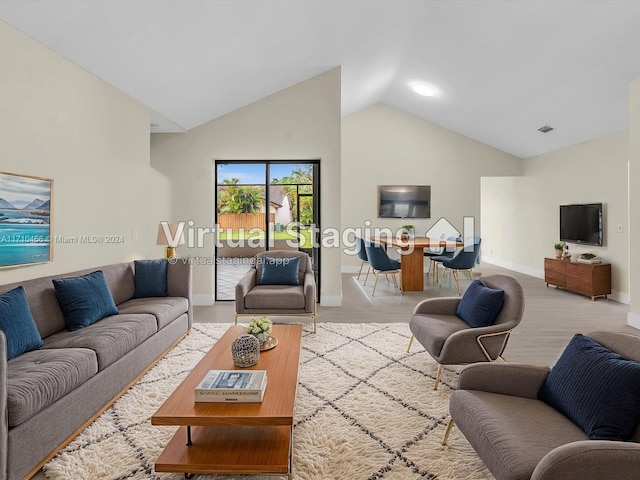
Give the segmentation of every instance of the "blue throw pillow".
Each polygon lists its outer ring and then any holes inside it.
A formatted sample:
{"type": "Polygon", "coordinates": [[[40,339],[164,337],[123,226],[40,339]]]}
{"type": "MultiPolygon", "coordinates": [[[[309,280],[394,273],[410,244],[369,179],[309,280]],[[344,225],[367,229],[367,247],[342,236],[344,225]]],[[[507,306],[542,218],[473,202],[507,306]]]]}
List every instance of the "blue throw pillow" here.
{"type": "Polygon", "coordinates": [[[539,392],[540,399],[562,413],[583,429],[590,439],[626,441],[632,436],[640,419],[640,362],[630,360],[585,336],[578,334],[573,337],[556,364],[551,370],[539,392]]]}
{"type": "Polygon", "coordinates": [[[299,285],[299,280],[298,273],[299,269],[300,257],[284,258],[276,258],[264,256],[262,259],[262,273],[259,283],[265,285],[299,285]]]}
{"type": "Polygon", "coordinates": [[[25,292],[23,287],[20,286],[0,295],[0,329],[5,333],[7,348],[7,360],[27,352],[42,347],[43,343],[28,304],[25,292]]]}
{"type": "Polygon", "coordinates": [[[134,298],[153,297],[165,297],[168,295],[167,284],[167,275],[168,261],[165,259],[157,259],[155,260],[148,260],[134,261],[135,271],[135,285],[134,298]]]}
{"type": "Polygon", "coordinates": [[[481,327],[493,325],[501,310],[504,300],[504,291],[500,289],[493,289],[488,287],[478,280],[474,280],[467,289],[457,307],[456,315],[472,327],[481,327]]]}
{"type": "Polygon", "coordinates": [[[90,274],[78,277],[54,279],[52,281],[56,291],[56,296],[65,316],[69,330],[73,331],[88,326],[105,317],[119,314],[103,273],[99,270],[90,274]]]}

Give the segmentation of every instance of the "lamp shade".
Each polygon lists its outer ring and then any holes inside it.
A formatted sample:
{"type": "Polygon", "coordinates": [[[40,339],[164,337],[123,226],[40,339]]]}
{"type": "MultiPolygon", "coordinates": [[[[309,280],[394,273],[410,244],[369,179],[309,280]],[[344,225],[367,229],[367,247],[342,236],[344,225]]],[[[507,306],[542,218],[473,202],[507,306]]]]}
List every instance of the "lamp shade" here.
{"type": "Polygon", "coordinates": [[[185,244],[184,233],[184,224],[181,225],[177,224],[168,224],[164,222],[159,225],[156,244],[159,245],[174,247],[185,244]]]}

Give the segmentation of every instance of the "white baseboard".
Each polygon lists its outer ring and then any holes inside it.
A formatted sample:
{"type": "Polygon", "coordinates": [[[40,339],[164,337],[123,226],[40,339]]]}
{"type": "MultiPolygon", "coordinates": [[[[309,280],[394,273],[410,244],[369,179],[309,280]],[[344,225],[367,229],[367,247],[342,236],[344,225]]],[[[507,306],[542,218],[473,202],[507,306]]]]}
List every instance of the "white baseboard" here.
{"type": "MultiPolygon", "coordinates": [[[[341,273],[357,273],[360,271],[360,267],[347,265],[341,265],[341,273]]],[[[366,266],[365,264],[365,268],[366,270],[366,266]]]]}
{"type": "Polygon", "coordinates": [[[609,298],[620,303],[622,303],[628,305],[630,304],[630,294],[626,293],[617,292],[612,290],[612,293],[607,297],[609,298]]]}
{"type": "Polygon", "coordinates": [[[192,299],[195,306],[210,306],[214,304],[215,302],[215,298],[213,294],[194,294],[193,296],[192,294],[192,299]]]}
{"type": "Polygon", "coordinates": [[[342,295],[325,295],[321,294],[320,299],[320,305],[324,307],[337,307],[341,306],[342,302],[342,295]]]}
{"type": "Polygon", "coordinates": [[[544,279],[544,270],[541,270],[521,265],[511,262],[483,255],[482,258],[482,262],[484,262],[531,276],[544,279]]]}
{"type": "Polygon", "coordinates": [[[627,324],[637,329],[640,329],[640,315],[635,313],[629,312],[627,316],[627,324]]]}

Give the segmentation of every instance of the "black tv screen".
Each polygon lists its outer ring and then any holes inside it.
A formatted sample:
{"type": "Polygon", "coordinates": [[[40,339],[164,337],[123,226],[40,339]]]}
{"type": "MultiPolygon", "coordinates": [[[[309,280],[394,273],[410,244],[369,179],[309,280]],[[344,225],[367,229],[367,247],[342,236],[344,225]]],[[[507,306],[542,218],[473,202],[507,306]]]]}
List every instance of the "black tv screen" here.
{"type": "Polygon", "coordinates": [[[603,216],[602,203],[595,203],[591,204],[560,205],[560,240],[566,242],[598,246],[603,246],[603,216]]]}
{"type": "Polygon", "coordinates": [[[430,185],[378,185],[378,218],[430,218],[430,185]]]}

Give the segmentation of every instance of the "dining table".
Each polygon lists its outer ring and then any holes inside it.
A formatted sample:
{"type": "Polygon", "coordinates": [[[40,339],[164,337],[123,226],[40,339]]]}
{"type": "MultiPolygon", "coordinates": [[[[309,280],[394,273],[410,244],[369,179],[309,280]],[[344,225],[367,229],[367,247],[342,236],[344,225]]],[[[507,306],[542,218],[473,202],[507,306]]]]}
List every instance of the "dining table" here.
{"type": "Polygon", "coordinates": [[[399,238],[395,237],[386,237],[372,238],[371,241],[399,248],[401,260],[401,281],[403,291],[420,291],[424,290],[424,249],[448,248],[453,249],[464,246],[463,242],[458,241],[439,239],[441,238],[399,236],[399,238]]]}

